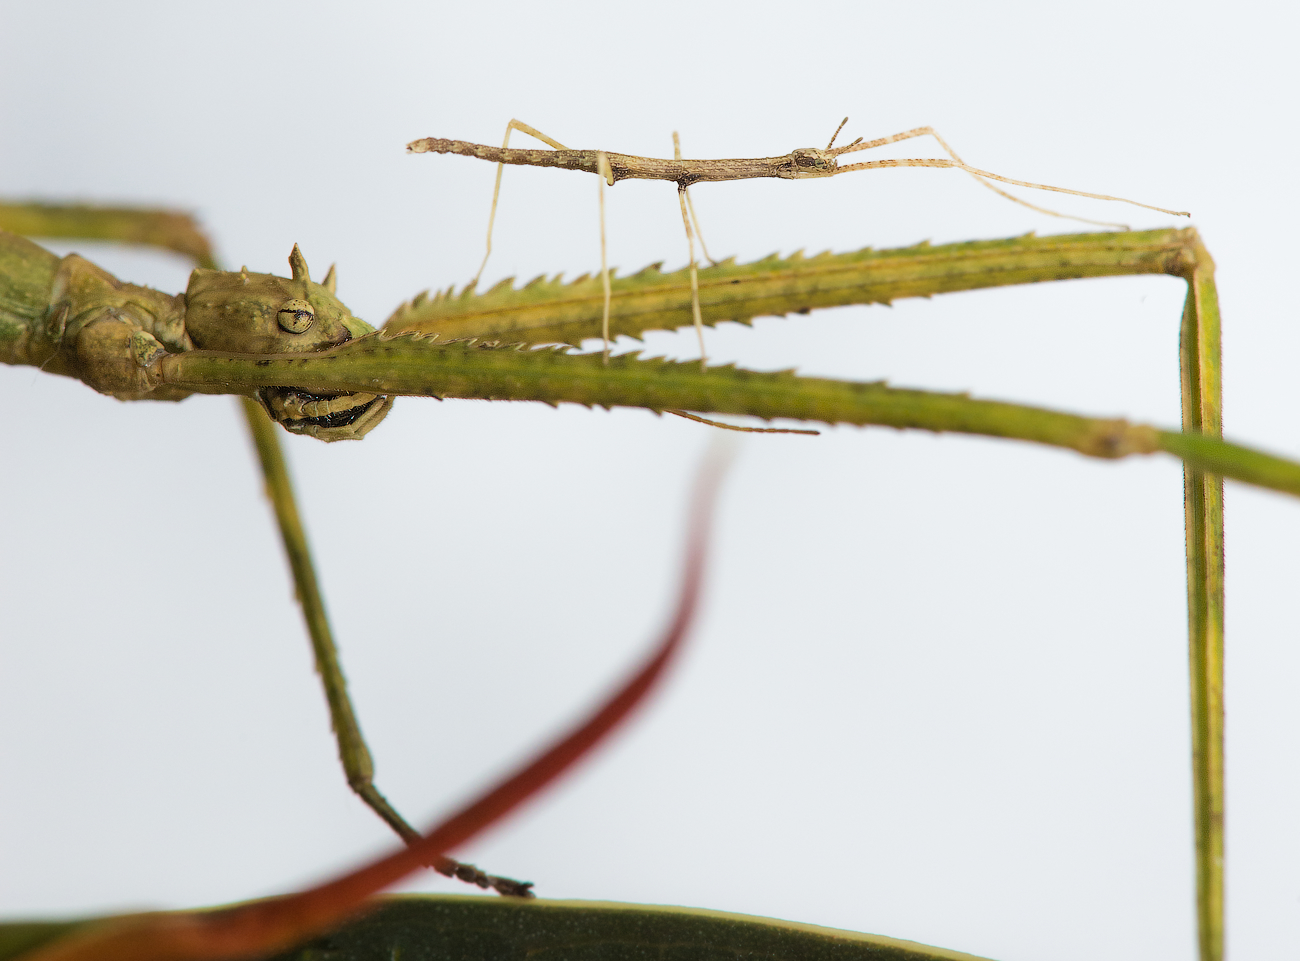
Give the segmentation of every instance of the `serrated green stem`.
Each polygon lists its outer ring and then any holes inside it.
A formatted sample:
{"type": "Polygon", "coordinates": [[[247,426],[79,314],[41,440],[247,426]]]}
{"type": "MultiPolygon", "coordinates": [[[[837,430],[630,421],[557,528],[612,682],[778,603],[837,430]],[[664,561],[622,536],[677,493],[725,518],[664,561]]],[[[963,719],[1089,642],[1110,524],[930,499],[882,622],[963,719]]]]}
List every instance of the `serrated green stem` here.
{"type": "MultiPolygon", "coordinates": [[[[947,292],[1066,279],[1137,274],[1185,274],[1198,239],[1194,229],[1017,238],[877,251],[869,248],[851,253],[768,258],[748,264],[725,263],[698,271],[701,318],[706,325],[850,304],[879,303],[947,292]]],[[[582,339],[600,337],[604,294],[598,278],[580,278],[570,283],[540,277],[518,290],[507,279],[481,295],[468,290],[421,296],[399,308],[385,325],[385,332],[437,333],[444,338],[475,337],[486,341],[581,344],[582,339]]],[[[672,329],[693,325],[689,268],[666,274],[655,265],[612,282],[611,333],[636,336],[653,329],[672,329]]]]}

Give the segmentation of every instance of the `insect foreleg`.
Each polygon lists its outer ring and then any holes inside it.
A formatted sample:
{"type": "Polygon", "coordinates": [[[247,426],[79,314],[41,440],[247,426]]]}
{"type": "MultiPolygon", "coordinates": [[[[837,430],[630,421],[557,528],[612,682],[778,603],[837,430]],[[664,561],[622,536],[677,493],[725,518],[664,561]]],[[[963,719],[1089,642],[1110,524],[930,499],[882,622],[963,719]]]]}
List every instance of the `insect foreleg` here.
{"type": "Polygon", "coordinates": [[[950,156],[952,160],[914,159],[873,161],[838,167],[836,174],[859,170],[917,166],[961,169],[1001,196],[1042,213],[1097,225],[1127,229],[1125,225],[1091,220],[1057,212],[1031,204],[996,187],[987,181],[993,180],[1017,186],[1128,204],[1175,216],[1190,216],[1189,212],[1171,210],[1119,197],[1017,180],[969,166],[955,152],[934,128],[926,126],[870,141],[857,141],[844,147],[827,151],[836,157],[846,154],[874,148],[922,136],[932,136],[950,156]]]}
{"type": "MultiPolygon", "coordinates": [[[[1063,213],[1031,203],[1000,188],[989,180],[972,173],[977,182],[1006,199],[1042,214],[1098,226],[1110,227],[1127,231],[1130,227],[1123,223],[1099,221],[1063,213]]],[[[921,128],[934,138],[952,159],[960,163],[964,162],[938,132],[930,127],[921,128]]]]}
{"type": "MultiPolygon", "coordinates": [[[[186,294],[173,296],[125,283],[76,254],[61,259],[26,239],[0,229],[0,362],[35,365],[50,372],[76,377],[98,390],[125,399],[180,399],[190,392],[162,383],[160,357],[202,348],[259,353],[307,351],[349,340],[372,330],[335,299],[336,274],[332,266],[321,284],[312,283],[305,259],[296,246],[290,256],[291,277],[215,270],[207,240],[189,218],[162,211],[0,204],[0,223],[60,236],[80,236],[82,231],[97,239],[137,241],[203,258],[206,269],[195,270],[186,294]]],[[[346,778],[351,789],[409,845],[422,838],[374,786],[374,765],[351,704],[279,443],[267,410],[283,413],[277,419],[290,430],[327,439],[361,435],[386,415],[392,399],[371,394],[310,395],[283,388],[258,392],[266,410],[245,397],[243,407],[260,460],[302,607],[346,778]]],[[[429,862],[440,873],[514,896],[530,897],[529,884],[488,874],[442,855],[429,862]]]]}

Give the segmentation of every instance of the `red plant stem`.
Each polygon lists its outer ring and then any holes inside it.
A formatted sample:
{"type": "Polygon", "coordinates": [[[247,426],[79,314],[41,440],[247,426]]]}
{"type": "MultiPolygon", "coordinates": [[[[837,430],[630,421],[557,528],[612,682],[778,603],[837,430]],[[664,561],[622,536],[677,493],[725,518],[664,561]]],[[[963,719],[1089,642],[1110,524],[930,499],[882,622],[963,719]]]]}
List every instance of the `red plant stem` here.
{"type": "Polygon", "coordinates": [[[677,609],[662,639],[630,680],[589,717],[533,761],[429,831],[421,841],[321,885],[294,894],[221,910],[143,915],[76,935],[29,956],[30,961],[201,961],[254,957],[279,951],[338,925],[364,907],[365,900],[487,829],[556,780],[594,748],[638,707],[663,677],[692,626],[700,597],[711,512],[725,467],[722,456],[709,457],[697,480],[677,609]]]}

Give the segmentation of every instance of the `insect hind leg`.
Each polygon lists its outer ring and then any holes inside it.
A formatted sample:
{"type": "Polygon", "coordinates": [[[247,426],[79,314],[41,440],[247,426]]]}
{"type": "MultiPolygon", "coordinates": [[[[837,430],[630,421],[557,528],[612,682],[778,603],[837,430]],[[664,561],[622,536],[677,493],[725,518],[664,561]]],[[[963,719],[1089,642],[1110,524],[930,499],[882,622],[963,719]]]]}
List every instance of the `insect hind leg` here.
{"type": "MultiPolygon", "coordinates": [[[[502,179],[505,163],[498,163],[486,237],[486,248],[484,257],[479,269],[471,283],[470,287],[477,287],[492,251],[492,237],[495,215],[497,210],[502,179]]],[[[552,138],[529,125],[512,118],[507,126],[502,145],[502,149],[508,148],[511,132],[515,130],[533,137],[558,150],[565,150],[569,149],[552,138]]]]}

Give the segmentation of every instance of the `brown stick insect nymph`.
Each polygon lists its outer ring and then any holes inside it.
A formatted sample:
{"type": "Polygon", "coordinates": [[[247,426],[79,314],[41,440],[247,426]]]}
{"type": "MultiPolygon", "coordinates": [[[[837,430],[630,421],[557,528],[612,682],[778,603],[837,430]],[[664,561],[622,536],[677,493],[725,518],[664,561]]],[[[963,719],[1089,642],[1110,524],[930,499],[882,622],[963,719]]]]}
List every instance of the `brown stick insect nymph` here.
{"type": "MultiPolygon", "coordinates": [[[[407,143],[407,152],[455,154],[496,162],[498,166],[488,227],[485,257],[471,285],[477,285],[491,252],[492,231],[505,164],[554,167],[598,174],[601,223],[601,268],[605,297],[602,333],[606,361],[609,355],[610,280],[607,263],[603,189],[625,179],[661,180],[675,182],[688,242],[693,314],[703,367],[707,361],[699,302],[695,237],[703,240],[687,188],[696,183],[768,178],[797,180],[829,177],[854,171],[906,167],[952,168],[962,170],[999,195],[1043,214],[1126,230],[1123,224],[1096,221],[1058,212],[1032,204],[997,187],[995,182],[1093,199],[1125,203],[1174,216],[1190,216],[1189,212],[1172,210],[1114,196],[1014,179],[967,165],[934,128],[927,126],[868,141],[860,137],[845,146],[834,147],[835,140],[848,121],[847,116],[837,127],[826,148],[799,148],[781,156],[735,159],[682,159],[678,135],[674,133],[674,158],[670,160],[589,149],[573,150],[529,125],[512,118],[500,148],[463,141],[428,137],[407,143]],[[924,136],[932,136],[950,158],[886,159],[840,165],[839,157],[924,136]],[[513,129],[534,137],[554,149],[518,149],[507,146],[513,129]]],[[[715,263],[704,247],[705,257],[715,263]]]]}

